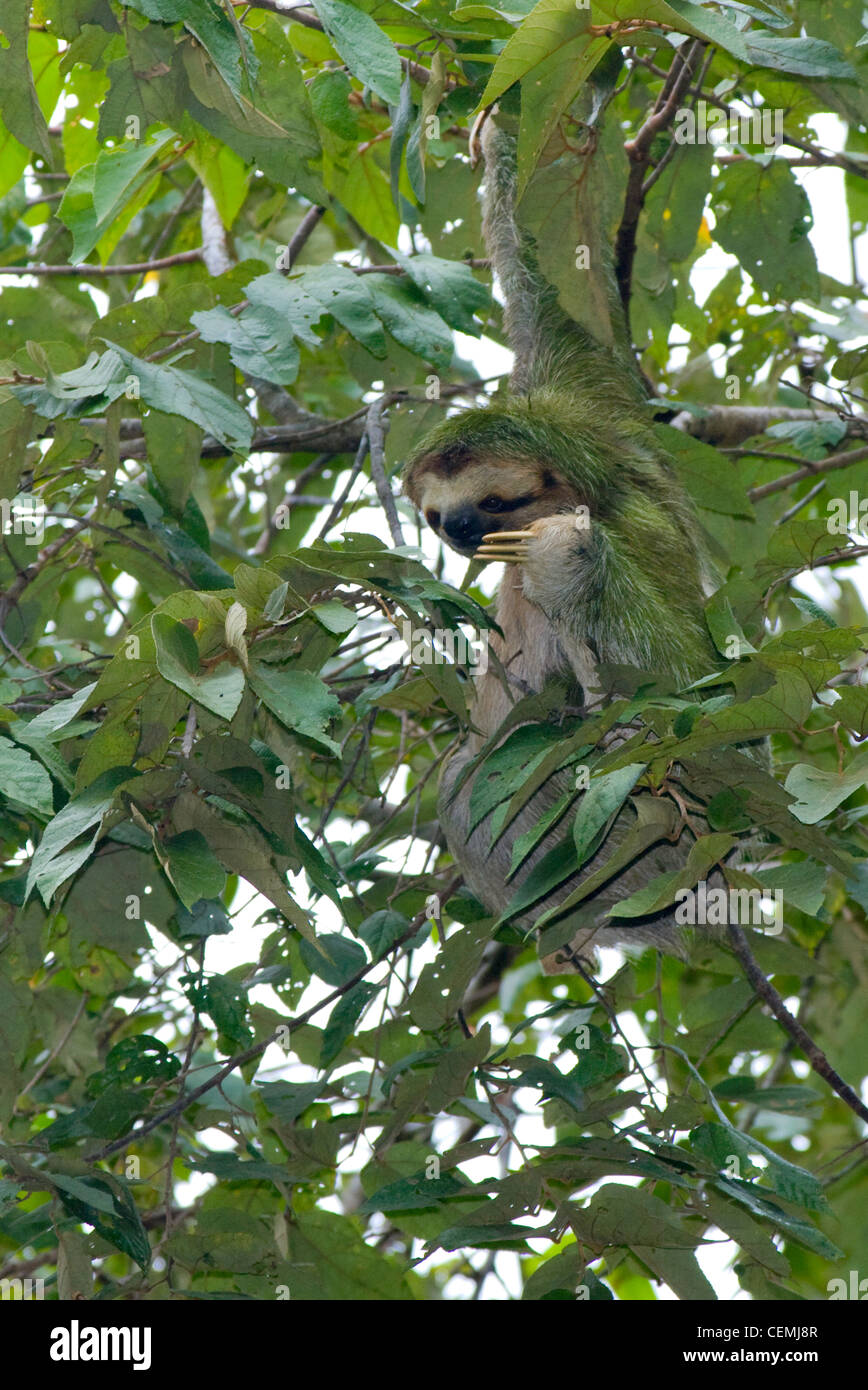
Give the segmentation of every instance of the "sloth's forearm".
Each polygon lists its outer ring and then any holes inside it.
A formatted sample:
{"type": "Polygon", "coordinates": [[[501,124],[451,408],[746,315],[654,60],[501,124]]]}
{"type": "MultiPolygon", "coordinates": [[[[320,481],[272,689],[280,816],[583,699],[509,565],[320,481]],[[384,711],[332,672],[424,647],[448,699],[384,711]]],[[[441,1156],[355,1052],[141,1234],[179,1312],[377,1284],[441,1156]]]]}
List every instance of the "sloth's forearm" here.
{"type": "Polygon", "coordinates": [[[576,653],[589,650],[601,661],[665,673],[685,682],[709,668],[714,659],[702,614],[693,600],[686,602],[677,595],[678,572],[671,573],[666,584],[651,558],[636,553],[636,547],[601,524],[593,523],[583,531],[552,527],[561,543],[545,547],[536,541],[537,551],[524,567],[524,593],[546,613],[573,665],[576,653]]]}

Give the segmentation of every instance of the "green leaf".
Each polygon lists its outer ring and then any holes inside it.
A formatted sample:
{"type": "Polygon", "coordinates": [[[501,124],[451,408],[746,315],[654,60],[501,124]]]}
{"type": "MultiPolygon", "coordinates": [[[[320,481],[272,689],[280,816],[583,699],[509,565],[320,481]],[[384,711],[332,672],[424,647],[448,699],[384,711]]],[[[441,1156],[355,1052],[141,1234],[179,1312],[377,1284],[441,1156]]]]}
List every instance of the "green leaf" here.
{"type": "Polygon", "coordinates": [[[792,1237],[807,1248],[814,1251],[824,1259],[836,1261],[842,1258],[842,1251],[819,1230],[802,1217],[788,1212],[768,1197],[752,1183],[733,1179],[717,1178],[714,1183],[719,1191],[739,1202],[755,1215],[770,1221],[776,1230],[792,1237]]]}
{"type": "Polygon", "coordinates": [[[65,415],[75,416],[96,399],[103,397],[108,404],[124,393],[125,383],[122,377],[123,360],[115,350],[100,355],[95,351],[89,353],[84,365],[65,372],[55,373],[46,361],[40,365],[45,377],[44,384],[12,388],[18,399],[31,406],[40,414],[50,419],[65,415]]]}
{"type": "Polygon", "coordinates": [[[415,285],[385,274],[374,274],[366,277],[376,312],[394,338],[416,355],[436,366],[447,367],[453,355],[452,335],[440,315],[431,308],[415,285]]]}
{"type": "Polygon", "coordinates": [[[721,174],[715,206],[715,238],[723,248],[736,256],[760,289],[774,299],[816,298],[820,291],[816,257],[808,235],[814,222],[808,196],[784,161],[775,160],[767,164],[749,161],[728,166],[721,174]]]}
{"type": "Polygon", "coordinates": [[[113,1175],[100,1174],[100,1177],[85,1177],[79,1180],[63,1175],[54,1175],[53,1180],[58,1186],[63,1207],[77,1220],[89,1223],[111,1245],[128,1255],[144,1270],[150,1263],[150,1244],[132,1195],[123,1180],[113,1175]]]}
{"type": "Polygon", "coordinates": [[[699,1242],[699,1235],[680,1214],[647,1189],[638,1189],[609,1183],[598,1190],[587,1207],[577,1213],[574,1227],[577,1238],[588,1240],[593,1246],[614,1245],[640,1246],[653,1249],[692,1250],[699,1242]]]}
{"type": "Polygon", "coordinates": [[[405,256],[397,251],[393,253],[398,264],[402,265],[415,285],[420,289],[443,320],[457,330],[478,337],[482,326],[474,314],[481,314],[489,306],[490,298],[488,288],[476,279],[470,267],[462,262],[452,261],[426,253],[405,256]]]}
{"type": "Polygon", "coordinates": [[[400,197],[399,184],[404,150],[413,117],[413,104],[409,71],[404,74],[398,106],[391,112],[392,122],[392,131],[389,150],[390,176],[390,183],[392,198],[396,208],[400,209],[400,197]]]}
{"type": "Polygon", "coordinates": [[[522,1294],[522,1301],[541,1300],[551,1300],[555,1294],[561,1293],[572,1302],[576,1300],[576,1290],[580,1284],[588,1287],[589,1301],[614,1301],[614,1295],[597,1277],[594,1273],[586,1268],[586,1261],[578,1245],[574,1242],[561,1252],[545,1259],[534,1271],[525,1284],[522,1294]]]}
{"type": "Polygon", "coordinates": [[[789,812],[804,824],[815,824],[829,815],[852,794],[865,785],[868,762],[868,749],[861,749],[842,772],[833,772],[808,764],[798,763],[790,769],[785,782],[785,788],[796,800],[789,812]]]}
{"type": "MultiPolygon", "coordinates": [[[[103,340],[118,355],[137,385],[142,401],[155,409],[190,420],[231,449],[247,450],[252,437],[252,423],[248,416],[232,399],[204,380],[191,373],[172,366],[147,362],[113,343],[103,340]]],[[[120,389],[126,389],[126,381],[122,381],[120,389]]]]}
{"type": "Polygon", "coordinates": [[[555,120],[573,99],[581,84],[608,47],[608,40],[589,35],[590,13],[564,0],[539,0],[530,14],[520,25],[498,58],[477,109],[481,110],[495,102],[509,87],[533,74],[533,81],[541,84],[557,98],[555,120]]]}
{"type": "Polygon", "coordinates": [[[819,1092],[809,1087],[798,1085],[781,1085],[761,1087],[754,1077],[729,1077],[714,1087],[714,1094],[719,1100],[744,1102],[766,1109],[791,1114],[801,1114],[810,1113],[812,1107],[823,1101],[823,1097],[819,1092]]]}
{"type": "Polygon", "coordinates": [[[34,80],[34,64],[42,60],[47,66],[56,67],[56,38],[46,35],[50,45],[41,55],[37,45],[42,36],[30,30],[30,9],[25,3],[6,5],[3,16],[3,43],[0,47],[0,112],[5,129],[28,150],[35,151],[50,167],[53,160],[53,151],[47,123],[42,113],[34,80]]]}
{"type": "Polygon", "coordinates": [[[491,1047],[491,1030],[489,1024],[484,1024],[476,1034],[449,1048],[436,1064],[428,1093],[428,1104],[432,1115],[442,1112],[454,1101],[464,1096],[470,1076],[487,1057],[491,1047]]]}
{"type": "Polygon", "coordinates": [[[855,871],[846,883],[846,892],[868,913],[868,864],[863,863],[855,866],[855,871]]]}
{"type": "Polygon", "coordinates": [[[192,1171],[210,1173],[222,1181],[228,1183],[259,1182],[268,1181],[278,1185],[285,1183],[287,1175],[286,1167],[257,1159],[241,1160],[231,1153],[211,1154],[206,1157],[187,1160],[187,1165],[192,1171]]]}
{"type": "Polygon", "coordinates": [[[185,907],[190,910],[201,899],[218,899],[224,890],[226,882],[225,872],[214,855],[203,834],[196,830],[188,830],[163,841],[162,845],[167,873],[185,907]]]}
{"type": "Polygon", "coordinates": [[[524,879],[502,915],[499,922],[505,922],[525,911],[529,907],[550,892],[577,870],[575,845],[571,839],[565,839],[545,853],[524,879]]]}
{"type": "Polygon", "coordinates": [[[355,613],[336,600],[330,600],[312,605],[310,610],[312,614],[329,632],[342,637],[354,629],[358,620],[355,613]]]}
{"type": "Polygon", "coordinates": [[[547,1098],[556,1098],[562,1100],[577,1114],[581,1114],[584,1108],[584,1096],[582,1087],[578,1084],[575,1075],[577,1068],[569,1075],[562,1073],[553,1063],[537,1058],[531,1059],[515,1058],[512,1064],[521,1069],[521,1077],[517,1085],[538,1087],[547,1098]]]}
{"type": "Polygon", "coordinates": [[[112,1086],[120,1084],[141,1086],[157,1082],[166,1082],[174,1078],[181,1068],[180,1059],[170,1052],[165,1043],[148,1034],[140,1034],[134,1037],[125,1038],[111,1048],[106,1057],[103,1071],[87,1078],[87,1095],[96,1097],[112,1086]]]}
{"type": "Polygon", "coordinates": [[[341,901],[338,888],[342,880],[338,871],[334,866],[321,852],[296,821],[292,831],[292,844],[314,888],[329,898],[341,910],[341,901]]]}
{"type": "MultiPolygon", "coordinates": [[[[671,837],[676,831],[678,823],[677,809],[671,801],[648,795],[640,795],[634,799],[637,822],[599,869],[588,875],[570,895],[554,908],[549,909],[537,919],[537,929],[555,919],[584,900],[626,868],[640,854],[662,839],[671,837]]],[[[541,938],[540,951],[542,955],[564,943],[566,937],[557,938],[558,931],[563,927],[556,919],[548,935],[541,938]]]]}
{"type": "Polygon", "coordinates": [[[316,1101],[326,1087],[324,1081],[315,1081],[309,1083],[293,1084],[285,1082],[261,1083],[257,1088],[257,1092],[261,1097],[268,1111],[284,1124],[292,1124],[316,1101]]]}
{"type": "Polygon", "coordinates": [[[158,612],[152,615],[151,628],[156,648],[157,668],[163,677],[213,713],[230,721],[237,711],[244,692],[245,683],[244,672],[226,659],[209,671],[200,672],[198,648],[194,637],[185,624],[172,618],[167,614],[158,612]]]}
{"type": "Polygon", "coordinates": [[[45,768],[24,749],[5,737],[0,737],[0,785],[3,796],[42,816],[50,818],[54,810],[51,778],[45,768]]]}
{"type": "MultiPolygon", "coordinates": [[[[736,832],[749,828],[751,820],[745,809],[746,796],[742,788],[725,788],[710,800],[706,809],[706,815],[710,828],[715,831],[736,832]]],[[[675,733],[680,731],[675,727],[675,733]]]]}
{"type": "MultiPolygon", "coordinates": [[[[503,742],[486,756],[474,778],[470,799],[469,831],[475,829],[493,809],[531,783],[537,768],[553,746],[558,750],[563,744],[562,730],[546,724],[527,724],[511,731],[503,742]]],[[[503,825],[497,825],[497,833],[502,833],[503,825]]]]}
{"type": "Polygon", "coordinates": [[[381,987],[361,980],[354,986],[335,1005],[323,1033],[320,1061],[321,1068],[327,1069],[339,1054],[345,1043],[354,1033],[356,1026],[368,1003],[379,991],[381,987]]]}
{"type": "Polygon", "coordinates": [[[709,1185],[704,1193],[706,1209],[713,1223],[733,1239],[743,1251],[779,1277],[786,1278],[790,1272],[789,1262],[776,1248],[769,1236],[758,1223],[751,1219],[741,1205],[725,1199],[709,1185]]]}
{"type": "Polygon", "coordinates": [[[352,1221],[345,1217],[326,1211],[301,1211],[295,1214],[289,1233],[290,1258],[289,1287],[292,1301],[390,1301],[411,1299],[411,1295],[400,1267],[379,1251],[365,1243],[352,1221]]]}
{"type": "Polygon", "coordinates": [[[540,818],[530,829],[517,836],[513,843],[510,868],[508,877],[512,877],[529,856],[538,843],[542,840],[576,799],[576,792],[567,790],[540,818]]]}
{"type": "Polygon", "coordinates": [[[272,307],[249,306],[239,315],[233,315],[223,305],[193,313],[190,318],[205,342],[227,344],[233,362],[240,372],[261,377],[280,385],[289,385],[296,380],[300,361],[299,350],[293,339],[289,323],[272,307]]]}
{"type": "Polygon", "coordinates": [[[712,1161],[718,1169],[726,1169],[733,1159],[752,1167],[751,1154],[758,1154],[767,1160],[766,1177],[780,1196],[810,1210],[823,1211],[828,1209],[828,1203],[819,1180],[812,1174],[780,1157],[776,1152],[753,1137],[742,1133],[727,1124],[708,1122],[690,1132],[690,1141],[699,1152],[712,1161]]]}
{"type": "MultiPolygon", "coordinates": [[[[94,165],[93,188],[93,198],[94,212],[98,221],[105,222],[115,217],[142,172],[155,158],[172,135],[171,130],[158,133],[148,144],[131,142],[117,148],[101,150],[94,165]]],[[[58,214],[62,219],[62,203],[58,214]]],[[[74,251],[73,258],[78,260],[78,255],[74,251]]]]}
{"type": "Polygon", "coordinates": [[[213,852],[226,869],[253,884],[304,937],[312,942],[316,940],[314,929],[307,915],[287,890],[283,873],[276,866],[268,843],[253,825],[240,825],[236,819],[229,823],[216,808],[197,796],[184,792],[174,804],[173,819],[179,831],[190,829],[201,830],[213,852]]]}
{"type": "Polygon", "coordinates": [[[427,1178],[423,1173],[413,1177],[396,1180],[381,1187],[360,1206],[359,1213],[365,1215],[377,1211],[393,1212],[425,1209],[435,1207],[448,1198],[469,1193],[468,1185],[449,1174],[439,1177],[427,1178]]]}
{"type": "Polygon", "coordinates": [[[106,770],[80,795],[71,799],[63,809],[49,822],[32,858],[27,878],[26,897],[36,888],[47,907],[57,888],[89,859],[98,839],[103,818],[111,808],[117,788],[140,775],[133,767],[115,767],[106,770]],[[73,843],[94,826],[94,833],[86,842],[73,847],[73,843]]]}
{"type": "Polygon", "coordinates": [[[801,421],[782,421],[770,426],[765,433],[769,438],[786,440],[795,450],[804,455],[808,460],[820,462],[827,455],[829,448],[841,442],[846,436],[846,424],[839,420],[803,420],[801,421]]]}
{"type": "MultiPolygon", "coordinates": [[[[212,0],[204,4],[199,0],[182,0],[173,10],[206,51],[218,72],[236,97],[240,96],[242,64],[251,78],[255,78],[259,66],[253,50],[249,34],[212,0]]],[[[155,19],[163,19],[163,9],[158,0],[133,0],[133,6],[155,19]]]]}
{"type": "Polygon", "coordinates": [[[67,184],[57,215],[73,234],[71,261],[83,262],[108,232],[114,241],[137,209],[135,203],[137,196],[147,193],[149,183],[156,187],[149,169],[168,140],[173,138],[173,131],[160,132],[149,144],[128,142],[118,148],[101,150],[94,164],[83,166],[75,171],[67,184]],[[121,216],[125,209],[127,216],[122,222],[121,216]]]}
{"type": "Polygon", "coordinates": [[[95,1210],[113,1214],[115,1207],[113,1196],[107,1191],[93,1182],[63,1174],[46,1173],[46,1176],[61,1190],[61,1194],[67,1193],[81,1201],[87,1201],[95,1210]]]}
{"type": "Polygon", "coordinates": [[[761,884],[772,891],[781,890],[786,901],[813,918],[820,912],[824,902],[828,870],[826,866],[811,860],[805,860],[798,863],[783,864],[775,868],[756,871],[754,875],[761,884]]]}
{"type": "Polygon", "coordinates": [[[251,687],[264,704],[284,726],[330,753],[340,754],[340,747],[324,730],[341,712],[337,698],[319,677],[310,672],[274,668],[261,661],[253,661],[249,674],[251,687]]]}
{"type": "Polygon", "coordinates": [[[27,723],[27,741],[38,738],[54,739],[69,725],[88,700],[95,689],[95,683],[91,683],[78,690],[74,696],[55,703],[27,723]]]}
{"type": "Polygon", "coordinates": [[[368,964],[367,954],[358,943],[337,933],[320,933],[315,944],[303,941],[300,946],[301,957],[308,970],[334,987],[341,987],[368,964]]]}
{"type": "Polygon", "coordinates": [[[223,975],[216,974],[208,977],[201,1001],[201,1006],[211,1017],[220,1033],[235,1047],[248,1047],[253,1035],[246,1021],[248,1008],[247,994],[243,985],[223,975]]]}
{"type": "Polygon", "coordinates": [[[824,40],[813,37],[784,37],[776,35],[748,32],[745,37],[750,62],[768,68],[804,77],[837,81],[858,81],[858,74],[834,45],[824,40]]]}
{"type": "Polygon", "coordinates": [[[301,282],[305,292],[320,304],[323,312],[329,314],[360,343],[378,358],[386,357],[387,344],[383,328],[375,313],[374,302],[368,283],[370,276],[356,276],[348,267],[332,262],[305,271],[301,282]]]}
{"type": "Polygon", "coordinates": [[[362,922],[357,929],[358,934],[368,947],[373,960],[377,960],[386,954],[395,942],[409,927],[408,918],[393,910],[385,909],[376,912],[362,922]]]}
{"type": "Polygon", "coordinates": [[[582,795],[573,828],[573,834],[577,855],[576,867],[582,867],[597,845],[599,833],[621,807],[629,793],[645,770],[646,764],[629,764],[622,768],[591,778],[589,785],[582,795]]]}
{"type": "Polygon", "coordinates": [[[201,939],[213,935],[229,935],[233,928],[222,903],[200,899],[193,904],[190,912],[180,905],[177,912],[178,934],[182,939],[201,939]]]}
{"type": "Polygon", "coordinates": [[[747,518],[753,521],[753,511],[746,498],[744,488],[735,473],[727,470],[720,452],[711,446],[672,426],[657,423],[653,429],[661,439],[667,451],[674,459],[678,474],[698,506],[713,512],[747,518]]]}
{"type": "Polygon", "coordinates": [[[719,832],[701,837],[692,845],[684,869],[658,876],[650,883],[614,905],[610,910],[610,916],[616,918],[627,918],[641,916],[658,911],[672,903],[678,890],[693,888],[717,862],[725,857],[735,843],[733,836],[719,832]]]}
{"type": "Polygon", "coordinates": [[[393,43],[367,13],[341,0],[312,0],[313,7],[325,30],[350,72],[390,106],[397,106],[400,100],[402,76],[401,65],[393,43]]]}
{"type": "Polygon", "coordinates": [[[469,924],[453,932],[439,951],[436,960],[425,965],[411,994],[409,1004],[410,1014],[415,1024],[424,1031],[435,1031],[455,1013],[480,962],[485,948],[494,932],[494,924],[489,918],[482,921],[469,924]]]}
{"type": "Polygon", "coordinates": [[[308,89],[313,110],[316,117],[327,129],[344,139],[352,141],[358,137],[358,122],[349,103],[351,84],[345,72],[327,69],[317,72],[308,89]]]}
{"type": "Polygon", "coordinates": [[[794,606],[813,620],[822,622],[826,627],[833,628],[837,626],[834,618],[812,599],[792,595],[791,600],[794,606]]]}
{"type": "Polygon", "coordinates": [[[526,1243],[527,1238],[536,1234],[535,1227],[508,1222],[500,1222],[450,1227],[442,1232],[437,1241],[439,1247],[447,1251],[468,1248],[478,1249],[503,1248],[527,1253],[529,1248],[526,1243]]]}

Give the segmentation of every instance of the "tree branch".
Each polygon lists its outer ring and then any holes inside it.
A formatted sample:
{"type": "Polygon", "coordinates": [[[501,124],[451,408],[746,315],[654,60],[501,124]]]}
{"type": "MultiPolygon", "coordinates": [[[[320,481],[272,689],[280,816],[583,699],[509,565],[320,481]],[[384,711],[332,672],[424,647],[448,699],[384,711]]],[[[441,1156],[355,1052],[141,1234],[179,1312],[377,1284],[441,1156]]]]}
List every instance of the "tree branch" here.
{"type": "Polygon", "coordinates": [[[326,212],[325,205],[313,205],[305,214],[292,236],[289,242],[287,250],[287,272],[295,265],[298,255],[326,212]]]}
{"type": "Polygon", "coordinates": [[[3,266],[2,273],[16,275],[61,276],[77,276],[83,279],[95,277],[142,274],[192,262],[199,262],[203,260],[203,252],[202,247],[143,262],[116,265],[108,264],[103,266],[84,263],[72,265],[49,265],[39,264],[3,266]]]}
{"type": "Polygon", "coordinates": [[[730,941],[750,983],[768,1006],[781,1025],[802,1051],[812,1067],[862,1120],[868,1122],[868,1110],[854,1090],[840,1076],[831,1065],[823,1052],[806,1031],[799,1021],[788,1011],[781,997],[759,966],[750,949],[747,939],[739,926],[730,922],[728,926],[730,941]]]}
{"type": "Polygon", "coordinates": [[[390,400],[384,396],[373,403],[368,412],[366,423],[366,433],[368,438],[371,474],[382,508],[386,517],[392,539],[396,546],[403,546],[405,543],[391,487],[385,473],[385,435],[389,424],[383,416],[390,400]]]}
{"type": "MultiPolygon", "coordinates": [[[[788,146],[799,149],[810,156],[812,162],[823,167],[838,167],[857,177],[868,178],[868,165],[851,153],[842,153],[824,149],[821,145],[810,142],[785,130],[782,135],[781,144],[775,147],[788,146]]],[[[701,83],[689,89],[689,94],[711,106],[727,114],[729,118],[740,121],[745,114],[710,91],[702,90],[701,83]]],[[[657,76],[666,77],[666,72],[647,57],[640,57],[635,60],[638,65],[657,76]]],[[[717,161],[732,162],[738,155],[721,156],[716,154],[717,161]]],[[[754,107],[750,110],[761,109],[754,107]]],[[[775,155],[779,159],[784,157],[775,155]]]]}
{"type": "Polygon", "coordinates": [[[20,570],[14,580],[0,597],[0,630],[2,630],[9,612],[17,603],[24,590],[59,553],[66,545],[91,524],[90,516],[83,518],[75,518],[75,524],[39,551],[32,563],[20,570]]]}
{"type": "MultiPolygon", "coordinates": [[[[701,441],[719,447],[732,447],[755,435],[764,433],[771,424],[783,421],[840,421],[840,416],[833,411],[818,411],[807,408],[776,406],[761,407],[732,405],[711,407],[698,416],[686,410],[679,412],[671,421],[672,425],[701,441]]],[[[866,427],[862,421],[856,421],[853,428],[854,433],[866,427]]]]}
{"type": "MultiPolygon", "coordinates": [[[[288,393],[267,383],[270,388],[267,397],[262,395],[260,378],[248,378],[272,415],[283,415],[287,422],[256,431],[249,449],[250,454],[268,452],[279,454],[315,451],[328,454],[355,453],[365,431],[365,421],[370,409],[367,404],[348,416],[334,420],[315,415],[297,404],[288,393]]],[[[121,452],[124,458],[143,459],[148,454],[141,421],[135,417],[128,417],[121,422],[120,437],[124,442],[121,452]]],[[[457,383],[441,388],[440,400],[445,401],[458,396],[478,394],[492,377],[457,383]]],[[[201,442],[200,457],[215,458],[230,456],[232,449],[207,434],[201,442]]],[[[408,392],[396,390],[383,398],[386,406],[412,398],[408,392]]],[[[49,426],[41,437],[51,437],[53,431],[49,426]]],[[[97,424],[102,417],[95,417],[88,423],[97,424]]]]}
{"type": "Polygon", "coordinates": [[[773,494],[783,491],[807,478],[844,468],[868,458],[868,445],[830,456],[816,463],[809,463],[795,471],[749,490],[747,495],[750,501],[755,502],[773,494]]]}
{"type": "Polygon", "coordinates": [[[625,142],[624,148],[631,162],[622,217],[616,237],[615,254],[615,274],[625,314],[629,314],[633,262],[635,257],[638,224],[645,200],[645,174],[651,159],[651,148],[654,140],[674,119],[681,101],[693,78],[695,66],[707,45],[695,39],[685,57],[680,51],[675,55],[664,85],[652,112],[633,139],[625,142]]]}

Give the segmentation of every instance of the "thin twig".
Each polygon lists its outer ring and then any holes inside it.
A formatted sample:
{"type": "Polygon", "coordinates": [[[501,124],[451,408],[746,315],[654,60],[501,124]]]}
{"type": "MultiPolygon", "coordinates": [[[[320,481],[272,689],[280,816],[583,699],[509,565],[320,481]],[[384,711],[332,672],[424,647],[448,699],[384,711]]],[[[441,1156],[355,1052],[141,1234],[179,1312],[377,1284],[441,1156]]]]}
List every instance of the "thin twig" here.
{"type": "Polygon", "coordinates": [[[862,1120],[868,1122],[868,1110],[852,1087],[848,1085],[834,1069],[823,1052],[796,1018],[787,1009],[780,995],[768,979],[756,961],[743,931],[738,925],[730,922],[728,926],[729,937],[734,951],[742,965],[748,980],[786,1031],[802,1051],[812,1067],[862,1120]]]}
{"type": "Polygon", "coordinates": [[[38,264],[5,266],[1,269],[3,274],[49,276],[69,276],[87,279],[94,277],[140,274],[156,271],[182,264],[202,261],[202,248],[196,248],[149,261],[117,265],[109,264],[103,266],[84,263],[72,265],[57,264],[53,265],[38,264]]]}
{"type": "Polygon", "coordinates": [[[342,492],[335,502],[316,538],[323,541],[338,519],[353,486],[362,468],[368,447],[367,433],[363,432],[361,437],[348,480],[342,492]]]}
{"type": "Polygon", "coordinates": [[[825,482],[821,479],[808,493],[789,508],[779,517],[776,524],[779,526],[784,524],[791,519],[817,496],[825,487],[825,482]]]}
{"type": "Polygon", "coordinates": [[[381,397],[370,406],[366,422],[366,432],[369,443],[371,474],[379,499],[386,517],[392,539],[396,546],[403,546],[405,542],[392,491],[385,470],[385,437],[388,427],[388,422],[383,416],[389,401],[389,397],[381,397]]]}
{"type": "Polygon", "coordinates": [[[773,480],[768,483],[750,489],[747,494],[749,500],[755,502],[775,493],[785,490],[809,477],[848,467],[852,464],[868,458],[868,445],[863,447],[829,456],[816,463],[807,463],[796,471],[773,480]]]}
{"type": "Polygon", "coordinates": [[[20,1096],[24,1096],[36,1086],[57,1056],[63,1051],[76,1028],[90,998],[89,993],[84,993],[74,1014],[68,1026],[30,1080],[21,1090],[20,1096]]]}
{"type": "Polygon", "coordinates": [[[326,212],[325,206],[319,205],[313,205],[305,214],[289,242],[287,250],[287,263],[284,273],[288,272],[295,264],[299,253],[326,212]]]}
{"type": "Polygon", "coordinates": [[[697,39],[691,44],[686,56],[680,50],[675,56],[654,110],[632,140],[625,142],[624,148],[631,162],[622,216],[616,237],[615,258],[615,274],[624,311],[628,314],[638,225],[645,201],[645,172],[650,162],[652,142],[674,119],[681,101],[692,80],[695,66],[706,45],[697,39]]]}
{"type": "MultiPolygon", "coordinates": [[[[180,220],[191,209],[202,189],[202,182],[197,176],[191,183],[175,209],[169,216],[154,243],[151,249],[151,257],[156,258],[164,246],[168,244],[180,220]]],[[[127,297],[128,301],[134,299],[140,288],[147,272],[143,272],[130,290],[127,297]]]]}
{"type": "MultiPolygon", "coordinates": [[[[652,171],[645,180],[642,186],[643,202],[651,189],[661,176],[667,166],[674,157],[680,147],[677,141],[673,139],[668,148],[652,171]]],[[[701,84],[714,56],[714,50],[710,49],[705,55],[698,79],[698,86],[701,84]]],[[[698,98],[694,95],[691,102],[691,109],[694,109],[698,98]]]]}

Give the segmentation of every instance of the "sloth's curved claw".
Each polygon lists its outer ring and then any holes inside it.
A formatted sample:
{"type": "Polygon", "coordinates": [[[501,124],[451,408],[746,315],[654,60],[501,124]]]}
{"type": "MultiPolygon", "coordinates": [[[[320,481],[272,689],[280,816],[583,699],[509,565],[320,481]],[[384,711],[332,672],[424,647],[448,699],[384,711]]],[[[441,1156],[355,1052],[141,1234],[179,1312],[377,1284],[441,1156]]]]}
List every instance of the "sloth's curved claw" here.
{"type": "Polygon", "coordinates": [[[479,560],[510,563],[523,563],[528,557],[528,546],[535,538],[535,533],[530,530],[504,531],[506,530],[483,535],[482,543],[475,552],[475,558],[479,560]]]}
{"type": "Polygon", "coordinates": [[[468,145],[468,150],[470,158],[470,166],[472,170],[477,167],[482,157],[481,137],[483,127],[492,113],[497,110],[496,104],[492,104],[484,108],[475,118],[470,134],[468,145]]]}

